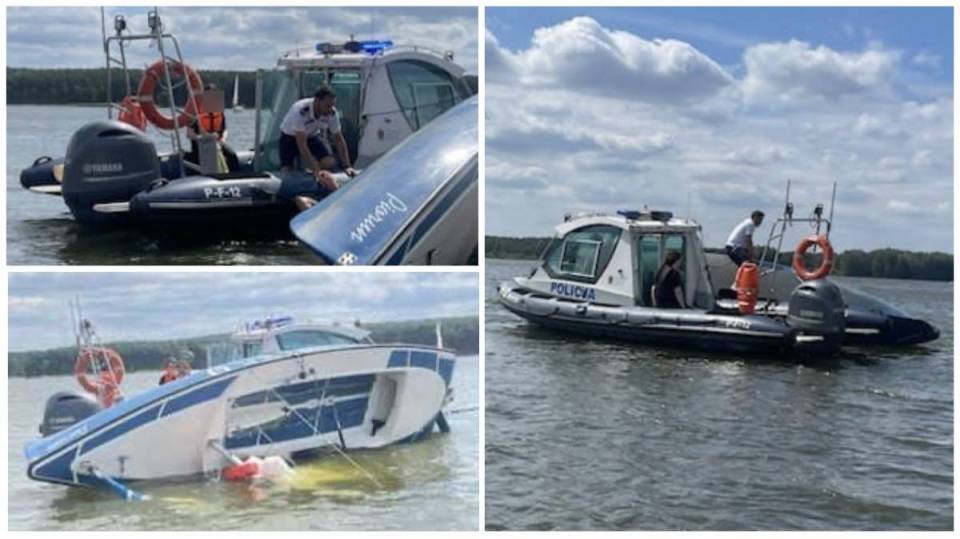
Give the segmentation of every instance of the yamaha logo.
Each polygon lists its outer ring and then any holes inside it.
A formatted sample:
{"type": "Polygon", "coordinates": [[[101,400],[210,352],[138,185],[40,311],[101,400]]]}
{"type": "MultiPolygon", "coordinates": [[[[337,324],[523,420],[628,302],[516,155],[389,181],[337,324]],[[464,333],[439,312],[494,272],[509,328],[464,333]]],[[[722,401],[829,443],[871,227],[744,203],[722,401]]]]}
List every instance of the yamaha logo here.
{"type": "Polygon", "coordinates": [[[93,174],[116,173],[123,172],[123,164],[118,162],[116,163],[90,163],[83,165],[82,170],[83,174],[93,174]]]}

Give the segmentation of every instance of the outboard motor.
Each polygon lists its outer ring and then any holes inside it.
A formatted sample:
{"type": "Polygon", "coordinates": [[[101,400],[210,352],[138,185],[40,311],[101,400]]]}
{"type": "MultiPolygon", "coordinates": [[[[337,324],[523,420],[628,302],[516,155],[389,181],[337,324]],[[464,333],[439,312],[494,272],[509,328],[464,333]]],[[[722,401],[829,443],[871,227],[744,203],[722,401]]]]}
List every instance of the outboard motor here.
{"type": "Polygon", "coordinates": [[[840,288],[830,281],[821,279],[803,282],[794,289],[790,296],[788,308],[787,322],[789,326],[809,335],[819,335],[824,338],[825,352],[834,352],[841,346],[845,331],[845,303],[840,288]]]}
{"type": "Polygon", "coordinates": [[[62,391],[56,393],[47,400],[45,407],[43,421],[39,429],[41,435],[45,437],[65,429],[102,410],[102,406],[89,394],[80,394],[68,391],[62,391]]]}
{"type": "Polygon", "coordinates": [[[116,121],[95,121],[87,124],[74,133],[67,148],[62,189],[63,198],[77,221],[82,225],[90,227],[101,227],[121,222],[126,219],[126,212],[106,213],[94,210],[94,205],[115,202],[127,202],[135,194],[161,176],[160,164],[154,143],[143,133],[128,124],[116,121]]]}

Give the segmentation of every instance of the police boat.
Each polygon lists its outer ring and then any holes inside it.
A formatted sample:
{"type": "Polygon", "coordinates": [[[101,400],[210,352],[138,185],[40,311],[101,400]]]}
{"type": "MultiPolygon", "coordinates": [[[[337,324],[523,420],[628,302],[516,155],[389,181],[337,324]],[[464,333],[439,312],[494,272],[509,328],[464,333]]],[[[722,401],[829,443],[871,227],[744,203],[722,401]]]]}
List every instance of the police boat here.
{"type": "Polygon", "coordinates": [[[120,390],[125,368],[118,353],[97,343],[92,324],[78,316],[79,352],[75,371],[85,393],[58,392],[48,400],[40,430],[43,437],[25,446],[30,479],[70,486],[108,487],[131,498],[130,481],[204,478],[255,479],[265,471],[260,467],[270,459],[288,461],[319,453],[344,454],[352,450],[376,448],[426,438],[436,427],[445,432],[450,431],[442,410],[452,400],[451,381],[457,360],[453,352],[443,348],[438,328],[438,346],[374,344],[366,331],[353,325],[300,323],[285,315],[244,323],[231,337],[234,358],[131,396],[120,390]]]}
{"type": "MultiPolygon", "coordinates": [[[[114,19],[115,35],[102,37],[107,58],[108,119],[87,124],[73,133],[64,158],[41,157],[21,173],[21,184],[30,191],[62,197],[78,223],[86,228],[140,227],[151,235],[197,238],[204,235],[245,237],[271,231],[289,237],[289,219],[297,213],[293,197],[303,194],[319,200],[328,195],[306,171],[280,172],[278,145],[282,118],[296,100],[309,96],[322,84],[334,89],[344,137],[354,165],[362,170],[390,149],[471,95],[462,68],[453,62],[453,54],[416,46],[404,46],[385,40],[320,43],[313,48],[291,51],[278,58],[277,68],[257,71],[254,149],[237,152],[238,163],[227,173],[218,157],[216,137],[200,121],[195,162],[188,160],[180,130],[205,115],[223,113],[223,91],[204,92],[202,76],[183,61],[177,38],[163,29],[157,9],[148,12],[149,33],[131,34],[122,15],[114,19]],[[138,85],[132,82],[123,48],[140,41],[155,43],[161,58],[145,71],[138,85]],[[115,72],[119,71],[129,93],[117,104],[109,93],[115,72]],[[158,140],[169,140],[173,148],[169,153],[156,150],[158,140]],[[168,104],[165,111],[156,103],[162,99],[168,104]],[[146,133],[150,124],[157,132],[146,133]]],[[[347,180],[341,172],[338,184],[347,180]]]]}
{"type": "Polygon", "coordinates": [[[771,237],[758,263],[745,263],[738,268],[703,250],[698,223],[661,211],[621,211],[614,214],[583,214],[566,217],[539,262],[528,276],[498,285],[499,302],[511,312],[535,324],[564,332],[665,346],[740,353],[813,355],[827,358],[846,345],[914,345],[936,339],[940,334],[935,327],[879,300],[828,278],[835,258],[829,240],[830,221],[819,204],[811,218],[795,218],[789,196],[783,216],[772,226],[771,237]],[[655,305],[655,276],[669,251],[679,252],[685,308],[660,308],[655,305]],[[790,224],[811,222],[817,233],[802,240],[794,254],[792,266],[778,265],[771,242],[781,242],[790,224]],[[813,244],[821,249],[818,268],[808,270],[806,250],[813,244]]]}

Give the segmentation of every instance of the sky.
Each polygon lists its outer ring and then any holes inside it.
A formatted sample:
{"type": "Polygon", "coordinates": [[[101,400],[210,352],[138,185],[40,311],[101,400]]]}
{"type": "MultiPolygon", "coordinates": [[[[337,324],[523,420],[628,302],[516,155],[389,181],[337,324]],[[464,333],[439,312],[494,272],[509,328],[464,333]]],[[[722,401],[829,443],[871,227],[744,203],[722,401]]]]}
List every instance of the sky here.
{"type": "MultiPolygon", "coordinates": [[[[700,221],[706,246],[722,246],[730,230],[756,208],[769,215],[759,234],[766,239],[772,217],[780,215],[788,178],[796,216],[808,216],[818,201],[829,205],[833,181],[838,182],[832,242],[838,250],[888,248],[953,252],[953,17],[950,8],[488,8],[486,12],[486,234],[513,236],[549,236],[566,213],[649,207],[700,221]]],[[[788,233],[787,246],[810,231],[805,226],[788,233]]]]}
{"type": "MultiPolygon", "coordinates": [[[[478,61],[477,10],[471,7],[277,7],[166,7],[159,10],[166,29],[177,36],[186,61],[197,68],[250,70],[275,66],[277,58],[287,51],[298,47],[312,47],[318,42],[344,42],[353,34],[356,39],[392,39],[395,44],[416,44],[442,51],[453,50],[456,62],[475,75],[478,61]]],[[[99,7],[12,7],[7,9],[7,60],[10,67],[100,67],[104,65],[99,7]]],[[[108,6],[107,11],[108,35],[111,31],[113,14],[123,14],[132,31],[142,33],[148,32],[146,13],[149,8],[108,6]]],[[[134,45],[133,60],[140,64],[153,63],[157,53],[144,44],[134,45]]]]}
{"type": "Polygon", "coordinates": [[[78,294],[85,317],[91,320],[103,341],[171,339],[230,332],[242,322],[274,315],[290,315],[296,318],[322,321],[365,322],[435,318],[449,316],[475,316],[479,312],[477,275],[473,273],[358,272],[286,273],[221,272],[169,273],[10,273],[8,291],[8,341],[10,351],[45,349],[74,344],[68,305],[78,294]]]}

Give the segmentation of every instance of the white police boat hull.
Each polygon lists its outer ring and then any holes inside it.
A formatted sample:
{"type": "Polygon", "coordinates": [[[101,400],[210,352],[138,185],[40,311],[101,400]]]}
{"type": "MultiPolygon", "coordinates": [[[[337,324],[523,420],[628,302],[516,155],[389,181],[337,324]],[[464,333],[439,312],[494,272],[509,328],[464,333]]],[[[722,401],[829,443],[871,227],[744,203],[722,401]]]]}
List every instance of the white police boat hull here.
{"type": "Polygon", "coordinates": [[[498,287],[499,302],[514,314],[543,327],[581,335],[668,346],[674,346],[724,352],[761,353],[788,353],[805,341],[798,339],[798,332],[784,321],[760,315],[748,315],[716,314],[694,309],[661,309],[638,306],[621,306],[599,305],[587,302],[548,296],[522,287],[515,283],[505,282],[498,287]]]}
{"type": "Polygon", "coordinates": [[[231,462],[228,457],[283,455],[333,446],[344,449],[375,448],[426,436],[442,419],[441,410],[448,398],[455,360],[452,353],[441,349],[416,346],[345,345],[321,347],[249,357],[204,370],[128,398],[65,429],[29,444],[25,449],[30,479],[73,486],[102,484],[98,476],[125,480],[152,480],[217,473],[231,462]]]}

